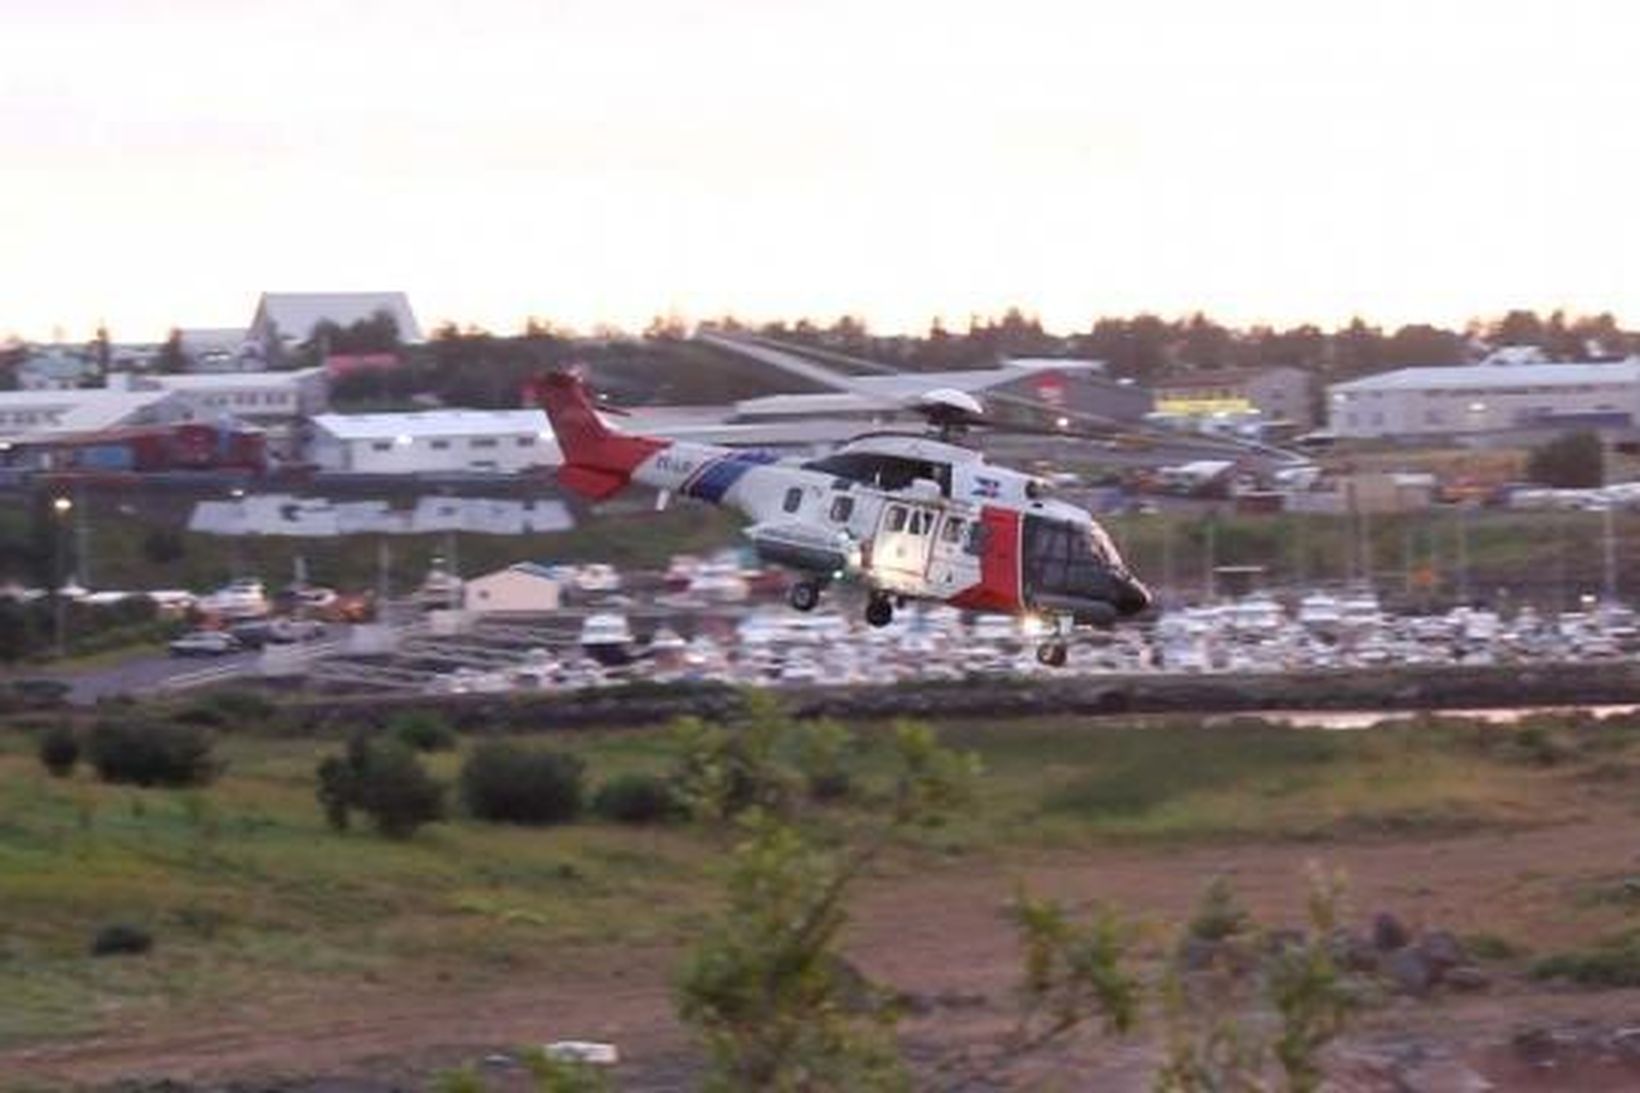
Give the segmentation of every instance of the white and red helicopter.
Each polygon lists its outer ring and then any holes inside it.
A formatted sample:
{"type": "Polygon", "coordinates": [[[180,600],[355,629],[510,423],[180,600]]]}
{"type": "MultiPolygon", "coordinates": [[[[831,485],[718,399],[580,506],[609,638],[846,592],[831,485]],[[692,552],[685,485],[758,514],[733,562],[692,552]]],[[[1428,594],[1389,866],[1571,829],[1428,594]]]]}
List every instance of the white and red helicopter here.
{"type": "Polygon", "coordinates": [[[589,499],[602,500],[635,482],[658,490],[735,508],[752,522],[745,532],[762,560],[796,571],[789,602],[800,611],[813,610],[829,583],[852,580],[868,589],[866,621],[877,628],[891,623],[895,608],[911,600],[933,600],[976,611],[1035,616],[1048,625],[1036,655],[1046,666],[1063,666],[1070,637],[1078,625],[1106,626],[1144,611],[1152,601],[1147,588],[1129,572],[1107,532],[1084,509],[1044,496],[1047,484],[1034,476],[986,463],[980,453],[951,442],[952,433],[980,418],[983,410],[969,394],[953,390],[930,392],[920,400],[921,409],[942,430],[940,437],[869,433],[816,460],[783,459],[771,453],[624,433],[611,426],[599,412],[580,377],[560,370],[540,378],[534,389],[563,453],[558,482],[589,499]]]}

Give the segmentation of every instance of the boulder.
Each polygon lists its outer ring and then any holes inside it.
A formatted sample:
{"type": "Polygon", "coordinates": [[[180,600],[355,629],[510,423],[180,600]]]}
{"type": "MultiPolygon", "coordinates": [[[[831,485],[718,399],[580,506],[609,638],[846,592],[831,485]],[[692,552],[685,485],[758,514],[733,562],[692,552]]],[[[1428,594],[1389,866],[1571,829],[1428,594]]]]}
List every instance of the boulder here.
{"type": "Polygon", "coordinates": [[[1380,912],[1373,918],[1372,929],[1372,943],[1380,952],[1387,952],[1405,947],[1411,941],[1411,934],[1401,921],[1390,912],[1380,912]]]}
{"type": "Polygon", "coordinates": [[[1416,947],[1436,971],[1438,975],[1468,962],[1467,955],[1460,941],[1448,931],[1436,930],[1424,934],[1418,939],[1416,947]]]}
{"type": "Polygon", "coordinates": [[[1388,954],[1383,963],[1383,971],[1392,981],[1396,990],[1401,993],[1418,998],[1426,996],[1434,985],[1436,980],[1435,970],[1423,953],[1412,947],[1402,947],[1388,954]]]}

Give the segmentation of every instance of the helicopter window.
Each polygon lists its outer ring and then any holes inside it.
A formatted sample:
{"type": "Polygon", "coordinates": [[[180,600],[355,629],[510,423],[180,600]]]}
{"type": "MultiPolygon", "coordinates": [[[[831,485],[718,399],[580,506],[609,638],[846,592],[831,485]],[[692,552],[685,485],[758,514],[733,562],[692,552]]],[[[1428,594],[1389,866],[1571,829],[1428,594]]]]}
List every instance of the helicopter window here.
{"type": "Polygon", "coordinates": [[[982,523],[976,522],[970,525],[967,540],[964,546],[966,552],[974,556],[982,556],[987,540],[987,528],[982,523]]]}
{"type": "Polygon", "coordinates": [[[889,508],[887,523],[889,532],[900,532],[906,528],[908,513],[905,507],[896,505],[889,508]]]}
{"type": "Polygon", "coordinates": [[[804,464],[805,468],[848,480],[869,484],[884,490],[906,489],[915,480],[921,478],[937,482],[944,496],[949,496],[951,487],[951,464],[885,453],[859,452],[843,452],[804,464]]]}
{"type": "Polygon", "coordinates": [[[931,513],[915,509],[910,515],[909,530],[910,534],[919,536],[928,534],[931,530],[933,518],[931,513]]]}
{"type": "Polygon", "coordinates": [[[963,519],[955,517],[950,517],[946,521],[942,530],[941,538],[943,543],[952,544],[962,541],[965,523],[963,519]]]}
{"type": "Polygon", "coordinates": [[[854,506],[853,498],[848,496],[839,496],[834,499],[830,507],[829,517],[836,523],[846,523],[851,517],[854,506]]]}
{"type": "Polygon", "coordinates": [[[1033,516],[1026,517],[1024,541],[1024,575],[1029,587],[1035,592],[1077,595],[1088,595],[1105,584],[1111,557],[1095,528],[1033,516]]]}
{"type": "Polygon", "coordinates": [[[791,487],[785,494],[783,505],[784,511],[788,513],[796,513],[801,507],[803,490],[799,487],[791,487]]]}

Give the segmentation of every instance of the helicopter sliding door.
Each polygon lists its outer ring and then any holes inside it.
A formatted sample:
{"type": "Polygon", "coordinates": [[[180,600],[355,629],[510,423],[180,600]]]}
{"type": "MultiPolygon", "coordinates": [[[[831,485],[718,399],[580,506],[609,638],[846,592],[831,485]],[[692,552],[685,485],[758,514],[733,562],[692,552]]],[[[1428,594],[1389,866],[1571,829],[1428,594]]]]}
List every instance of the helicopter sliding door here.
{"type": "Polygon", "coordinates": [[[980,523],[948,511],[939,522],[931,546],[931,558],[927,575],[931,594],[946,598],[961,589],[974,585],[980,580],[979,547],[982,533],[980,523]]]}
{"type": "Polygon", "coordinates": [[[872,546],[871,567],[887,586],[914,592],[925,580],[934,538],[936,512],[930,507],[899,501],[886,503],[872,546]]]}

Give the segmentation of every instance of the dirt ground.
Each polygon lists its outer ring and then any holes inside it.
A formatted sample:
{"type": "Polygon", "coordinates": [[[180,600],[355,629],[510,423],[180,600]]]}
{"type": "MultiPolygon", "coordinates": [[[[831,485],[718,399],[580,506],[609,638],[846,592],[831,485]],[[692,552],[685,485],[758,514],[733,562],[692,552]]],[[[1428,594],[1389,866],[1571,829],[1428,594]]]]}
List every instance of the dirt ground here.
{"type": "MultiPolygon", "coordinates": [[[[1080,904],[1102,899],[1159,924],[1182,920],[1210,875],[1227,872],[1243,900],[1265,923],[1301,925],[1305,866],[1313,861],[1348,874],[1351,921],[1363,925],[1376,911],[1391,911],[1412,927],[1500,935],[1542,954],[1622,927],[1626,909],[1575,898],[1597,882],[1640,874],[1634,815],[1624,810],[1593,810],[1559,825],[1514,833],[1480,833],[1434,840],[1227,846],[1173,851],[1101,850],[1040,854],[1016,864],[959,864],[916,875],[893,875],[868,883],[855,904],[848,951],[865,972],[929,1002],[902,1026],[913,1055],[923,1058],[964,1046],[977,1049],[1006,1027],[1019,965],[1012,935],[1000,911],[1018,884],[1080,904]]],[[[266,999],[248,1012],[210,1021],[125,1028],[93,1040],[0,1052],[0,1076],[41,1089],[161,1077],[214,1089],[237,1079],[242,1089],[417,1090],[432,1071],[524,1044],[567,1038],[613,1040],[622,1050],[621,1089],[689,1089],[694,1066],[689,1041],[670,1013],[669,976],[677,954],[660,949],[568,952],[556,968],[498,990],[465,988],[456,979],[433,990],[331,989],[305,997],[266,999]]],[[[1428,1000],[1395,999],[1365,1015],[1334,1054],[1331,1087],[1340,1090],[1640,1090],[1640,991],[1594,991],[1530,981],[1517,966],[1486,964],[1492,986],[1474,993],[1438,993],[1428,1000]]],[[[1142,1039],[1103,1042],[1053,1058],[1061,1089],[1145,1090],[1155,1044],[1142,1039]]]]}

